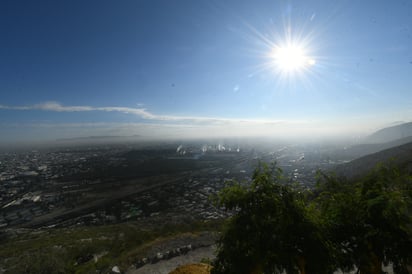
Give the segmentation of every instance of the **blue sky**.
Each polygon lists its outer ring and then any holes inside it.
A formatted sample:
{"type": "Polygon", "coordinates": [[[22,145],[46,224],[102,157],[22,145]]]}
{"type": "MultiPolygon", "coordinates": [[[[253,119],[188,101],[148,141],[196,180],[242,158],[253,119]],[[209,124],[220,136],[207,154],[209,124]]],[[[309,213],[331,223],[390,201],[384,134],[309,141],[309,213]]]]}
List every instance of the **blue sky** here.
{"type": "Polygon", "coordinates": [[[42,140],[97,135],[139,135],[149,138],[159,137],[244,136],[294,136],[341,135],[358,136],[395,122],[412,121],[412,1],[319,1],[237,1],[231,0],[209,1],[176,0],[94,1],[6,1],[0,1],[0,142],[42,140]],[[284,46],[288,40],[301,48],[314,63],[293,71],[286,71],[276,63],[273,57],[274,48],[284,46]]]}

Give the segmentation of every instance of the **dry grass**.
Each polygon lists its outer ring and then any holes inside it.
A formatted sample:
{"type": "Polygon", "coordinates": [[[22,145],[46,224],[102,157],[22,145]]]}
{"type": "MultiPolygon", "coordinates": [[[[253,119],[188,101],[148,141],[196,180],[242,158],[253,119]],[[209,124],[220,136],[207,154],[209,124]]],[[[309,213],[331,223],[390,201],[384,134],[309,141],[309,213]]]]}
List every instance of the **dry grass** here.
{"type": "Polygon", "coordinates": [[[168,274],[210,274],[210,272],[212,268],[212,266],[207,264],[202,263],[199,263],[195,264],[191,264],[180,266],[168,274]]]}

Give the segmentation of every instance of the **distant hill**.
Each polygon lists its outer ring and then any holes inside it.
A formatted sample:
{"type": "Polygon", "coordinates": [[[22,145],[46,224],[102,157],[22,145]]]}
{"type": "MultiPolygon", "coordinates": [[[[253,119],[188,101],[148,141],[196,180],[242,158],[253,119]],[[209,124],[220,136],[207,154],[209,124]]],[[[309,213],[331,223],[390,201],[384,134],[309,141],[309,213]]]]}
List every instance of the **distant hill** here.
{"type": "Polygon", "coordinates": [[[366,138],[366,142],[369,143],[383,143],[392,141],[412,136],[412,122],[408,122],[410,123],[405,123],[398,125],[381,129],[370,135],[366,138]]]}
{"type": "Polygon", "coordinates": [[[339,149],[335,151],[331,154],[331,158],[338,157],[339,159],[343,159],[348,160],[355,159],[371,154],[377,153],[377,152],[407,144],[412,142],[412,122],[384,128],[370,135],[364,139],[362,144],[353,145],[343,149],[339,149]]]}
{"type": "Polygon", "coordinates": [[[395,147],[399,146],[412,142],[412,136],[410,136],[405,138],[399,139],[393,141],[382,143],[374,143],[360,144],[354,145],[344,149],[339,150],[337,154],[345,158],[346,159],[354,159],[371,154],[384,150],[395,147]]]}
{"type": "Polygon", "coordinates": [[[411,173],[412,171],[412,142],[409,143],[364,156],[342,165],[339,165],[335,170],[338,175],[342,175],[350,179],[355,178],[362,176],[366,174],[371,170],[379,163],[386,163],[390,161],[399,166],[406,169],[411,173]]]}
{"type": "Polygon", "coordinates": [[[57,141],[70,141],[74,140],[74,141],[78,140],[82,140],[105,139],[110,139],[125,138],[140,137],[140,135],[122,136],[118,136],[115,135],[111,136],[89,136],[83,137],[65,138],[57,139],[57,141]]]}
{"type": "Polygon", "coordinates": [[[141,137],[140,135],[133,135],[129,136],[90,136],[84,137],[64,138],[58,139],[55,141],[60,142],[81,142],[79,143],[87,142],[85,143],[94,142],[106,142],[121,141],[125,141],[137,139],[141,137]]]}

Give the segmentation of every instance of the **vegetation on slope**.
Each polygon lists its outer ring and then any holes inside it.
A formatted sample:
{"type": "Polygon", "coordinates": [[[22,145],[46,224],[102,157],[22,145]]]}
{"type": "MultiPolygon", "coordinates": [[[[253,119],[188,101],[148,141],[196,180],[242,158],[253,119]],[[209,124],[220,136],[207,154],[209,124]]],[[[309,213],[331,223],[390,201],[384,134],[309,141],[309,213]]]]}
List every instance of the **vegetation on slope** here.
{"type": "Polygon", "coordinates": [[[408,273],[406,267],[412,260],[411,218],[410,214],[412,205],[412,180],[410,176],[394,167],[379,166],[364,178],[351,182],[328,175],[320,174],[317,188],[312,192],[304,191],[296,185],[284,183],[280,169],[275,166],[262,165],[256,169],[251,186],[243,186],[234,181],[217,196],[217,204],[235,212],[234,216],[229,220],[218,243],[218,252],[212,273],[289,273],[314,274],[331,273],[339,268],[346,271],[356,268],[360,274],[382,274],[382,266],[392,263],[395,273],[408,273]]]}
{"type": "Polygon", "coordinates": [[[15,235],[4,237],[0,244],[0,267],[7,273],[109,273],[111,268],[116,265],[123,270],[129,267],[145,254],[150,247],[158,243],[185,233],[196,233],[200,231],[211,231],[219,229],[220,225],[218,222],[199,223],[187,222],[180,225],[170,225],[166,224],[153,227],[143,227],[138,223],[131,223],[91,227],[84,227],[15,231],[15,235]]]}

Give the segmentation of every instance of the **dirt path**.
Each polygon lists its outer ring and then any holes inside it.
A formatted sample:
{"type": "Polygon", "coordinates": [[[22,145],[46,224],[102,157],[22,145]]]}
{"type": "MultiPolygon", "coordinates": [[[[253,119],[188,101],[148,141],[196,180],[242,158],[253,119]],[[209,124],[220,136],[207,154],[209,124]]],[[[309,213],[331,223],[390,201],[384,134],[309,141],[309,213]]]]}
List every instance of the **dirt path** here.
{"type": "Polygon", "coordinates": [[[154,264],[147,264],[140,268],[136,269],[133,267],[128,270],[125,274],[167,274],[178,267],[178,266],[193,263],[197,263],[206,258],[211,259],[215,257],[214,253],[215,249],[214,245],[209,247],[204,247],[198,248],[187,253],[187,254],[175,257],[168,260],[162,260],[154,264]]]}
{"type": "MultiPolygon", "coordinates": [[[[160,261],[154,264],[148,264],[138,269],[130,268],[125,274],[167,274],[182,265],[200,262],[203,258],[214,259],[215,257],[215,246],[211,246],[209,247],[205,247],[199,248],[189,252],[185,255],[180,256],[167,260],[160,261]]],[[[344,272],[338,271],[333,274],[355,274],[357,271],[348,272],[344,272]]],[[[385,271],[389,274],[393,274],[392,268],[390,267],[384,267],[384,271],[385,271]]]]}

